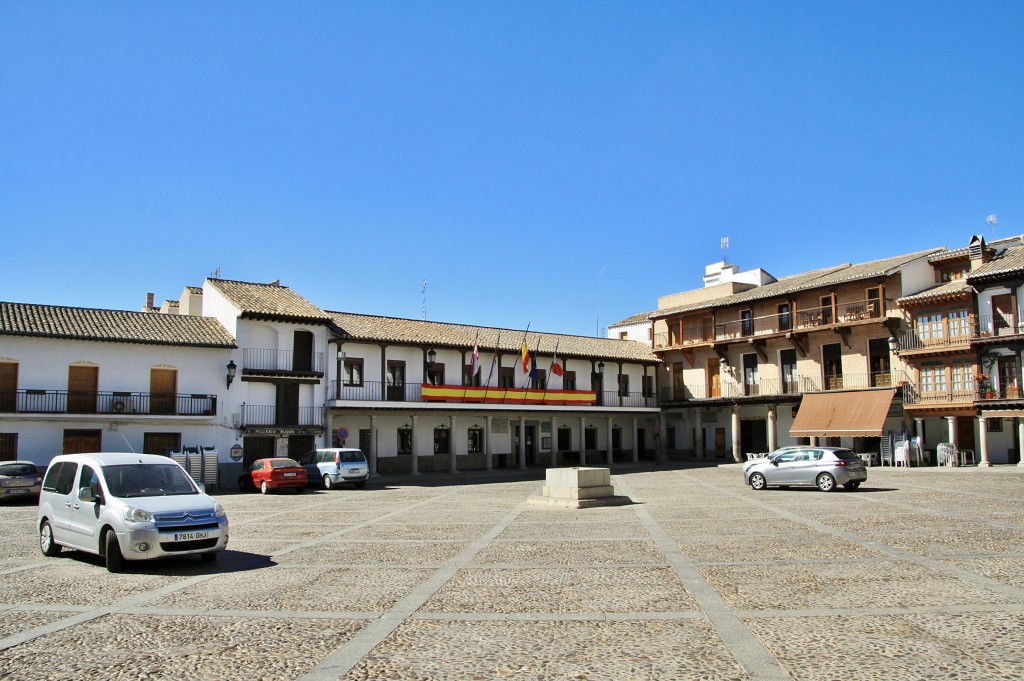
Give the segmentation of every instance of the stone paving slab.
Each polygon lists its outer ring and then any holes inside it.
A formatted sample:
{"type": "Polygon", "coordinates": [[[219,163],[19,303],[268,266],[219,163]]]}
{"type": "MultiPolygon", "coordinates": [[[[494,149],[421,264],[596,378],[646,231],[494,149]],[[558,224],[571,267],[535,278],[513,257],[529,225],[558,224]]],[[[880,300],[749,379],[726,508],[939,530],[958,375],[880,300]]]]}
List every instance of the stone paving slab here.
{"type": "Polygon", "coordinates": [[[533,681],[649,679],[1015,679],[1024,667],[1024,508],[1020,502],[1024,469],[870,469],[868,484],[856,492],[823,493],[796,489],[755,492],[742,485],[739,465],[634,466],[614,473],[612,484],[635,502],[627,506],[581,510],[536,509],[526,502],[543,487],[543,470],[532,480],[512,480],[497,470],[493,481],[462,475],[374,482],[362,490],[319,490],[300,495],[220,494],[233,525],[229,549],[213,564],[190,557],[130,565],[125,573],[109,574],[96,557],[69,551],[54,559],[38,552],[34,505],[0,506],[0,679],[414,679],[518,679],[533,681]]]}

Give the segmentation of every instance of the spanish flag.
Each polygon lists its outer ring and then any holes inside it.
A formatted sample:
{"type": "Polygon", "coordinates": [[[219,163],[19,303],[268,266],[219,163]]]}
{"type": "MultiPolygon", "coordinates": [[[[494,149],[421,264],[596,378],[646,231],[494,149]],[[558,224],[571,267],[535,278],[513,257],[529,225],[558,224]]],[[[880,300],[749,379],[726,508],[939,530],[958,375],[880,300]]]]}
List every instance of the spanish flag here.
{"type": "Polygon", "coordinates": [[[522,369],[524,374],[528,374],[530,371],[530,354],[526,342],[525,335],[521,346],[522,364],[522,369]]]}

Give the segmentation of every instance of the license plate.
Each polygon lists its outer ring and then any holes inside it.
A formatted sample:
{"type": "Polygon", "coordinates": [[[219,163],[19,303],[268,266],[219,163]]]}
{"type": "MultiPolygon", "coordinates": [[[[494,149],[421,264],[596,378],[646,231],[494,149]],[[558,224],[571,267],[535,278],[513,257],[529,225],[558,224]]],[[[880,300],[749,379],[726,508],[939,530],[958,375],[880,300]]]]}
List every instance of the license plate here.
{"type": "Polygon", "coordinates": [[[295,477],[296,475],[296,473],[292,472],[286,472],[285,474],[284,472],[284,477],[295,477]]]}
{"type": "Polygon", "coordinates": [[[16,488],[14,489],[8,489],[7,492],[9,494],[27,494],[30,490],[26,488],[16,488]]]}
{"type": "Polygon", "coordinates": [[[349,470],[349,474],[352,475],[361,475],[365,473],[366,472],[362,469],[355,468],[349,470]]]}
{"type": "Polygon", "coordinates": [[[207,539],[209,534],[209,531],[196,531],[192,532],[186,532],[174,533],[174,541],[189,541],[207,539]]]}

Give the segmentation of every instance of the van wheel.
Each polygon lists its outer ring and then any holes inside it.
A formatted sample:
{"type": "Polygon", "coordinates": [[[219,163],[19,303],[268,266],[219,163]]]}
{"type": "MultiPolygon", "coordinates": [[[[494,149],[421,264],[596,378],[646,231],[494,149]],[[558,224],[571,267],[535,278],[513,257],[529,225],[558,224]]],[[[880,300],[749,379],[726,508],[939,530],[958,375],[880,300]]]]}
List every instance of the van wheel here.
{"type": "Polygon", "coordinates": [[[124,559],[120,549],[116,534],[114,530],[108,529],[104,535],[104,549],[105,564],[108,571],[113,573],[120,572],[124,566],[124,559]]]}
{"type": "Polygon", "coordinates": [[[328,490],[332,489],[333,485],[330,475],[325,474],[323,477],[323,484],[324,488],[328,490]]]}
{"type": "Polygon", "coordinates": [[[61,551],[61,546],[54,541],[51,525],[48,520],[44,520],[40,530],[40,547],[43,554],[48,557],[56,557],[61,551]]]}

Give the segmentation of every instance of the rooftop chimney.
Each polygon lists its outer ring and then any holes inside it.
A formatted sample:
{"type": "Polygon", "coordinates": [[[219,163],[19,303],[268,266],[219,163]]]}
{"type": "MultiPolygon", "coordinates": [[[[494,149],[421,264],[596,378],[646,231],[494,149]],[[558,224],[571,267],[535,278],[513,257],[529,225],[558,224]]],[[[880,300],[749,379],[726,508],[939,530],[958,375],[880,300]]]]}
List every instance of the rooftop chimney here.
{"type": "Polygon", "coordinates": [[[155,294],[149,291],[146,295],[146,309],[152,309],[154,306],[154,300],[155,294]]]}

